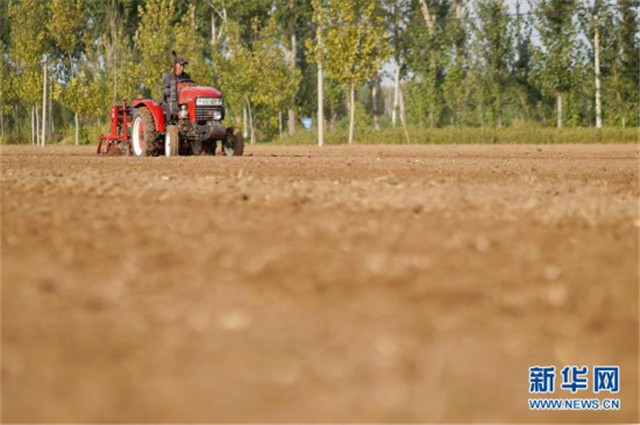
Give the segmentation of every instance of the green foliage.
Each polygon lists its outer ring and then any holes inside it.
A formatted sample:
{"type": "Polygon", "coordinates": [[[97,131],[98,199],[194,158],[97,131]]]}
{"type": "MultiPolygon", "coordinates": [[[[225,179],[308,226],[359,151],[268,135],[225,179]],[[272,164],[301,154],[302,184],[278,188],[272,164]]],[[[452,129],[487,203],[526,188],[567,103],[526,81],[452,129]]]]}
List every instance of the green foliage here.
{"type": "MultiPolygon", "coordinates": [[[[317,43],[314,49],[316,61],[322,60],[322,55],[328,77],[340,83],[345,90],[349,90],[353,98],[354,91],[366,81],[376,76],[385,60],[391,55],[391,49],[385,37],[385,28],[382,13],[376,0],[355,0],[346,2],[330,2],[325,6],[319,1],[314,1],[315,21],[319,28],[319,32],[324,34],[324,39],[322,43],[317,43]]],[[[355,105],[351,101],[350,106],[352,129],[355,105]]]]}
{"type": "Polygon", "coordinates": [[[11,69],[10,64],[7,59],[8,55],[6,53],[8,48],[2,43],[0,43],[0,75],[4,76],[0,80],[0,113],[5,114],[9,112],[11,105],[17,103],[17,96],[15,91],[14,74],[11,69]]]}
{"type": "Polygon", "coordinates": [[[174,26],[173,31],[174,47],[177,53],[188,60],[188,72],[193,80],[202,85],[210,85],[212,78],[210,67],[206,64],[204,54],[207,44],[205,39],[199,33],[196,23],[196,9],[195,5],[191,4],[178,24],[174,26]]]}
{"type": "Polygon", "coordinates": [[[107,81],[98,75],[89,76],[87,72],[83,70],[69,82],[62,93],[61,99],[63,104],[69,105],[70,109],[78,113],[83,117],[97,117],[103,115],[102,108],[104,104],[105,95],[108,96],[109,90],[107,81]]]}
{"type": "Polygon", "coordinates": [[[476,34],[479,44],[480,55],[483,66],[487,103],[487,116],[490,124],[499,127],[503,125],[503,107],[509,86],[509,72],[513,65],[514,52],[513,47],[512,24],[507,6],[501,2],[485,2],[481,1],[477,3],[479,22],[476,28],[476,34]]]}
{"type": "Polygon", "coordinates": [[[69,74],[73,75],[72,69],[73,65],[73,56],[78,53],[82,46],[82,31],[84,27],[84,19],[83,6],[80,1],[60,0],[53,0],[49,6],[51,16],[47,23],[47,30],[55,47],[59,50],[66,64],[69,74]]]}
{"type": "Polygon", "coordinates": [[[22,102],[33,104],[41,100],[43,72],[42,63],[43,57],[46,52],[47,42],[46,24],[48,17],[48,9],[46,3],[36,0],[26,0],[15,3],[9,3],[8,14],[11,21],[11,31],[10,56],[15,65],[14,69],[15,77],[12,82],[17,98],[22,102]]]}
{"type": "Polygon", "coordinates": [[[230,25],[229,30],[229,57],[219,57],[220,86],[226,94],[227,103],[237,115],[244,108],[245,99],[250,98],[253,87],[251,83],[255,76],[255,70],[253,58],[250,50],[242,42],[239,28],[235,25],[230,25]]]}
{"type": "Polygon", "coordinates": [[[140,77],[140,81],[150,92],[153,97],[157,99],[161,98],[162,82],[164,74],[171,72],[172,28],[174,13],[174,5],[173,0],[149,0],[139,8],[140,22],[139,30],[136,42],[140,60],[136,66],[132,67],[140,77]]]}
{"type": "Polygon", "coordinates": [[[615,52],[619,53],[610,59],[611,67],[611,77],[609,81],[612,91],[611,96],[616,113],[613,121],[620,125],[639,125],[638,118],[639,113],[638,94],[640,90],[638,71],[640,67],[640,28],[640,3],[633,0],[619,0],[620,16],[613,19],[612,25],[606,28],[613,31],[617,47],[615,52]]]}
{"type": "MultiPolygon", "coordinates": [[[[554,128],[543,128],[535,124],[530,125],[498,128],[471,128],[447,127],[431,129],[423,127],[409,126],[408,130],[412,144],[564,144],[619,143],[640,143],[637,129],[624,129],[617,127],[605,127],[599,130],[594,128],[575,128],[558,130],[554,128]]],[[[375,130],[370,126],[358,132],[356,144],[405,144],[406,140],[402,129],[385,128],[380,130],[375,130]]],[[[313,145],[318,144],[314,130],[301,131],[294,136],[286,136],[277,140],[273,143],[287,145],[313,145]]],[[[348,135],[346,128],[340,128],[328,134],[325,142],[329,145],[335,145],[346,144],[348,135]]]]}
{"type": "Polygon", "coordinates": [[[572,78],[571,73],[572,65],[575,58],[576,32],[576,27],[573,20],[577,7],[577,0],[536,0],[535,7],[535,26],[540,35],[540,40],[544,50],[539,52],[537,59],[539,66],[538,71],[547,90],[555,95],[567,92],[571,87],[572,78]]]}
{"type": "Polygon", "coordinates": [[[293,103],[297,87],[300,81],[301,75],[298,69],[293,70],[286,64],[283,49],[284,40],[279,40],[279,30],[276,20],[272,18],[268,21],[267,26],[263,29],[254,45],[253,53],[256,70],[261,76],[256,82],[256,92],[253,98],[256,105],[263,106],[274,112],[283,110],[293,103]]]}
{"type": "Polygon", "coordinates": [[[443,85],[445,75],[444,71],[450,59],[448,49],[445,48],[450,40],[447,36],[447,23],[451,18],[452,9],[450,0],[433,0],[425,2],[432,16],[434,24],[432,29],[426,25],[424,15],[418,10],[420,6],[415,3],[411,22],[409,24],[409,30],[415,39],[407,51],[407,67],[415,76],[412,81],[412,92],[407,94],[407,97],[413,97],[409,102],[415,109],[409,113],[415,121],[430,127],[438,126],[442,121],[445,108],[443,85]]]}
{"type": "MultiPolygon", "coordinates": [[[[321,59],[326,70],[324,100],[330,141],[345,140],[350,88],[360,92],[355,107],[355,127],[364,139],[396,141],[396,132],[383,128],[381,137],[371,127],[371,90],[357,90],[365,85],[384,84],[377,104],[382,125],[390,119],[394,90],[388,87],[398,67],[411,140],[485,140],[477,134],[489,134],[494,126],[514,127],[529,121],[543,127],[555,124],[556,99],[561,94],[566,127],[592,126],[595,121],[594,28],[599,29],[603,119],[606,126],[637,127],[640,56],[640,5],[637,0],[598,0],[589,4],[572,0],[530,0],[527,14],[514,14],[513,2],[474,0],[354,0],[350,1],[244,0],[0,0],[0,111],[6,140],[22,140],[30,135],[32,108],[42,102],[43,62],[46,55],[52,85],[52,111],[57,133],[74,123],[74,111],[85,128],[94,128],[96,120],[108,121],[110,103],[142,93],[159,99],[162,77],[171,70],[171,49],[190,61],[187,70],[196,82],[223,90],[230,124],[239,125],[246,107],[255,126],[254,132],[267,140],[278,134],[279,114],[291,110],[308,117],[317,111],[317,63],[321,59]],[[424,5],[432,19],[426,19],[424,5]],[[460,127],[460,134],[448,126],[460,127]]],[[[546,133],[547,129],[535,127],[533,141],[601,140],[587,132],[546,133]],[[566,134],[583,134],[581,139],[566,134]]],[[[500,141],[509,134],[507,130],[486,137],[500,141]]],[[[402,131],[396,130],[398,142],[405,139],[402,131]]],[[[600,133],[606,142],[612,129],[600,133]]]]}
{"type": "Polygon", "coordinates": [[[469,63],[468,50],[468,34],[464,24],[467,18],[466,13],[458,19],[450,19],[447,23],[446,31],[448,35],[448,41],[450,52],[450,59],[444,69],[445,75],[443,85],[444,101],[448,108],[444,111],[446,115],[443,121],[447,124],[452,125],[461,125],[467,120],[469,107],[469,102],[465,101],[470,90],[466,82],[468,74],[467,65],[469,63]]]}
{"type": "Polygon", "coordinates": [[[320,17],[326,29],[325,49],[326,55],[326,67],[328,76],[342,84],[345,88],[358,87],[376,73],[391,53],[385,38],[385,29],[375,1],[371,0],[353,0],[355,1],[333,2],[329,3],[326,13],[320,17]]]}

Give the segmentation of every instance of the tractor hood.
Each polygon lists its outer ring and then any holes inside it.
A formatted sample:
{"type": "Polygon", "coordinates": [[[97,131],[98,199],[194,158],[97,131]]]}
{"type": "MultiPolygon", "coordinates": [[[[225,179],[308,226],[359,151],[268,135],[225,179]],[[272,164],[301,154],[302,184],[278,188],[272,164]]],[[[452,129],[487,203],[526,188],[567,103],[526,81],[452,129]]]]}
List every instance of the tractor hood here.
{"type": "Polygon", "coordinates": [[[215,89],[210,87],[190,86],[187,87],[179,88],[179,96],[178,104],[185,104],[195,102],[195,99],[199,97],[218,98],[222,98],[222,93],[215,89]]]}

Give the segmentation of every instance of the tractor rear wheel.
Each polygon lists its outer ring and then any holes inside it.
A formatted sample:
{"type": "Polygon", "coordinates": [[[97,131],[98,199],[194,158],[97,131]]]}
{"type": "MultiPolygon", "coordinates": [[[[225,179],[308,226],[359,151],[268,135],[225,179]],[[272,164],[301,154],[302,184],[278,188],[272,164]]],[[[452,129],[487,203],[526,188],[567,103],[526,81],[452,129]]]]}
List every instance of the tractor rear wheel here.
{"type": "Polygon", "coordinates": [[[131,143],[133,154],[138,157],[148,156],[152,156],[156,154],[157,148],[156,144],[157,134],[153,117],[150,111],[146,107],[142,107],[135,110],[132,117],[133,124],[132,128],[131,143]]]}
{"type": "Polygon", "coordinates": [[[164,146],[165,156],[179,156],[179,149],[180,145],[178,129],[176,125],[167,125],[166,128],[166,132],[164,142],[164,146]]]}
{"type": "Polygon", "coordinates": [[[223,153],[227,156],[242,156],[244,148],[244,140],[242,135],[239,129],[232,127],[227,128],[225,137],[222,143],[222,149],[223,153]]]}

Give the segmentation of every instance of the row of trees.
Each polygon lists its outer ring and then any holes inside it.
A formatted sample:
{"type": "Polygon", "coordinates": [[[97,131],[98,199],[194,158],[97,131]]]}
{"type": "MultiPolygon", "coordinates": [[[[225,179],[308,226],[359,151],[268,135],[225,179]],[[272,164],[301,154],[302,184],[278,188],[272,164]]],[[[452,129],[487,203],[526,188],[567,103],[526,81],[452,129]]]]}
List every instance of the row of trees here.
{"type": "Polygon", "coordinates": [[[225,93],[230,119],[243,123],[252,141],[287,131],[294,134],[300,116],[325,116],[332,128],[349,122],[349,140],[353,140],[354,122],[368,121],[372,126],[508,126],[530,121],[556,126],[638,125],[638,77],[640,66],[640,0],[631,0],[363,0],[336,1],[328,0],[106,0],[101,2],[85,0],[0,0],[0,130],[22,140],[31,137],[32,142],[63,127],[76,127],[76,143],[83,123],[106,123],[110,104],[140,93],[159,98],[162,75],[170,70],[170,51],[174,49],[189,60],[188,71],[197,82],[218,87],[225,93]]]}

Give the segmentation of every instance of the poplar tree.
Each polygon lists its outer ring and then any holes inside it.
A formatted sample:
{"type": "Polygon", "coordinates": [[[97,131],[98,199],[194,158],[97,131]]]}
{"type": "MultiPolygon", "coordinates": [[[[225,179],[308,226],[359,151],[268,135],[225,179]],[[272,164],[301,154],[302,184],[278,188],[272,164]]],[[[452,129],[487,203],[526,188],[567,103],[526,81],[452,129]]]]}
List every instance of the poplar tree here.
{"type": "Polygon", "coordinates": [[[207,45],[206,41],[199,32],[196,19],[196,8],[195,4],[190,4],[187,10],[183,15],[178,24],[174,26],[173,31],[174,48],[177,53],[188,61],[188,72],[193,80],[199,84],[204,85],[210,85],[212,78],[211,68],[205,62],[204,52],[207,45]]]}
{"type": "Polygon", "coordinates": [[[611,82],[614,99],[612,103],[616,105],[617,114],[619,118],[619,123],[623,128],[629,125],[638,125],[638,116],[639,112],[638,95],[640,91],[638,72],[640,68],[640,31],[640,3],[636,0],[618,0],[620,17],[616,26],[615,24],[618,45],[617,54],[613,60],[611,65],[613,77],[611,82]]]}
{"type": "Polygon", "coordinates": [[[0,1],[0,75],[4,76],[0,80],[0,143],[3,143],[5,138],[5,116],[10,110],[11,105],[16,103],[11,89],[12,85],[13,73],[10,68],[8,51],[10,32],[10,23],[7,11],[8,2],[4,1],[0,1]]]}
{"type": "Polygon", "coordinates": [[[161,98],[162,81],[164,74],[171,72],[172,28],[172,24],[174,17],[174,7],[173,0],[148,0],[145,5],[139,7],[140,22],[136,39],[136,44],[139,56],[139,62],[135,68],[142,84],[150,91],[152,96],[157,99],[161,98]]]}
{"type": "Polygon", "coordinates": [[[253,45],[253,54],[256,71],[260,76],[255,82],[256,88],[254,98],[256,106],[261,107],[270,118],[272,127],[281,124],[281,113],[293,104],[301,76],[300,71],[296,68],[292,68],[287,59],[285,41],[280,38],[280,32],[276,20],[272,17],[267,23],[266,27],[259,32],[257,40],[253,45]]]}
{"type": "Polygon", "coordinates": [[[48,13],[47,4],[37,0],[25,0],[8,4],[8,14],[11,21],[11,37],[9,54],[15,66],[12,84],[18,100],[22,103],[31,106],[32,143],[36,141],[36,132],[37,105],[41,100],[43,76],[42,60],[47,48],[47,40],[46,28],[48,13]]]}
{"type": "MultiPolygon", "coordinates": [[[[254,113],[256,86],[254,82],[259,79],[259,70],[257,70],[255,57],[250,49],[244,42],[242,38],[242,30],[236,22],[227,22],[227,53],[220,56],[217,65],[220,87],[225,95],[227,111],[238,117],[246,107],[250,129],[250,141],[253,145],[256,141],[256,133],[254,123],[254,113]]],[[[255,31],[259,24],[256,20],[253,25],[255,31]]]]}
{"type": "Polygon", "coordinates": [[[513,40],[511,23],[507,6],[500,0],[490,2],[478,1],[476,5],[479,21],[476,27],[476,35],[479,45],[478,53],[481,57],[484,66],[485,88],[488,96],[487,113],[490,124],[502,127],[503,123],[503,108],[508,90],[512,89],[510,82],[509,73],[513,59],[513,40]]]}
{"type": "MultiPolygon", "coordinates": [[[[47,24],[47,29],[55,46],[62,56],[63,69],[66,71],[63,76],[64,80],[77,86],[81,86],[89,83],[80,78],[75,71],[76,61],[82,50],[82,31],[85,23],[85,19],[82,2],[78,1],[60,0],[54,0],[49,4],[51,17],[47,24]]],[[[75,146],[79,144],[79,115],[80,105],[84,100],[75,94],[65,93],[63,100],[65,105],[74,112],[75,134],[75,146]]]]}
{"type": "Polygon", "coordinates": [[[577,8],[577,0],[538,0],[532,4],[535,16],[535,25],[540,37],[543,50],[537,59],[542,66],[542,80],[550,93],[556,96],[557,127],[562,129],[563,121],[563,97],[571,87],[572,77],[571,73],[574,57],[574,46],[576,42],[576,34],[577,30],[573,18],[577,8]]]}
{"type": "MultiPolygon", "coordinates": [[[[279,38],[291,75],[296,74],[302,74],[303,69],[306,65],[305,60],[304,49],[306,40],[313,36],[312,30],[308,24],[312,19],[313,6],[311,2],[291,0],[274,0],[274,15],[277,20],[280,33],[279,38]]],[[[296,114],[297,104],[300,94],[300,87],[296,87],[296,93],[290,104],[286,105],[288,126],[288,132],[291,136],[296,131],[296,114]]]]}
{"type": "Polygon", "coordinates": [[[443,85],[444,99],[448,108],[449,123],[460,126],[467,114],[467,103],[465,98],[468,91],[468,86],[466,82],[468,62],[468,29],[466,28],[468,13],[461,0],[456,0],[451,6],[453,9],[453,13],[446,26],[450,56],[445,69],[445,77],[443,85]]]}
{"type": "Polygon", "coordinates": [[[414,36],[408,52],[408,66],[414,77],[408,89],[408,102],[412,109],[411,114],[418,123],[426,124],[430,127],[437,127],[440,123],[444,109],[444,101],[443,88],[444,74],[449,58],[445,48],[447,41],[446,27],[447,23],[451,18],[451,0],[421,0],[414,5],[416,10],[410,26],[410,32],[414,36]]]}
{"type": "Polygon", "coordinates": [[[532,72],[533,56],[536,48],[532,41],[532,29],[529,20],[525,19],[524,15],[520,13],[520,3],[517,3],[516,16],[514,24],[515,32],[515,56],[511,76],[515,85],[514,90],[514,94],[517,98],[516,117],[521,120],[528,119],[539,119],[538,115],[537,106],[541,99],[540,89],[536,83],[532,72]]]}
{"type": "Polygon", "coordinates": [[[324,45],[327,57],[326,67],[328,75],[340,83],[350,94],[349,110],[349,144],[353,143],[354,134],[355,90],[368,79],[378,72],[384,62],[390,54],[390,49],[387,43],[383,21],[378,8],[378,2],[374,0],[354,0],[341,2],[330,2],[325,16],[326,38],[324,45]]]}
{"type": "MultiPolygon", "coordinates": [[[[409,24],[412,14],[412,2],[408,0],[383,0],[383,6],[387,34],[392,51],[392,56],[395,67],[393,81],[394,79],[393,107],[392,105],[391,116],[392,126],[396,128],[398,114],[400,109],[400,103],[403,99],[401,91],[401,83],[406,71],[406,56],[411,44],[414,40],[411,31],[409,31],[409,24]]],[[[403,121],[405,117],[401,117],[403,121]]]]}

